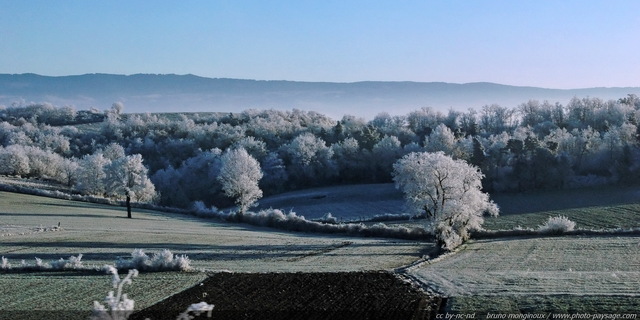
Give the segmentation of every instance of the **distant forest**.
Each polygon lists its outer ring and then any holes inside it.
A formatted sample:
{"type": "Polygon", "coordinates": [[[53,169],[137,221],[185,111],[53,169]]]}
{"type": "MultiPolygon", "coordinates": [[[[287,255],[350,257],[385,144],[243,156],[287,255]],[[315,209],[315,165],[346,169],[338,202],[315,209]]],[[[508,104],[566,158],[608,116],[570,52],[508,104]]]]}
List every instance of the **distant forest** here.
{"type": "Polygon", "coordinates": [[[531,100],[513,108],[491,105],[462,112],[452,110],[443,113],[426,107],[398,117],[382,112],[369,121],[347,115],[338,121],[313,111],[247,110],[239,113],[125,114],[123,104],[116,103],[108,110],[76,110],[70,107],[56,107],[49,104],[34,104],[0,109],[0,174],[51,181],[80,194],[116,197],[109,190],[109,177],[128,166],[145,176],[134,196],[134,201],[148,201],[167,206],[189,208],[196,200],[217,208],[233,205],[233,200],[226,197],[217,178],[220,172],[222,155],[228,150],[242,148],[259,162],[263,175],[259,185],[265,195],[305,188],[341,184],[392,183],[392,165],[407,153],[441,151],[456,159],[461,159],[480,168],[484,175],[483,187],[486,192],[522,192],[546,189],[561,189],[637,182],[640,175],[640,150],[639,145],[640,97],[629,95],[617,100],[604,101],[597,98],[574,98],[567,105],[531,100]]]}

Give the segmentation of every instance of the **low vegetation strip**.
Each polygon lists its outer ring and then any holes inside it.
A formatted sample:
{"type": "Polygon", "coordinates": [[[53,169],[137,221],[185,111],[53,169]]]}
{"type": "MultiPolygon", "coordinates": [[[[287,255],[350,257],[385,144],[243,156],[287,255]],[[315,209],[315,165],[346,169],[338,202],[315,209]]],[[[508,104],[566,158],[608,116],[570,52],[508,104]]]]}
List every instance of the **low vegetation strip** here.
{"type": "Polygon", "coordinates": [[[326,319],[433,319],[438,311],[442,302],[440,298],[428,295],[388,272],[351,272],[349,273],[275,273],[265,274],[219,273],[213,274],[200,284],[166,299],[133,315],[129,320],[140,320],[149,318],[154,320],[173,319],[192,302],[204,301],[214,305],[212,319],[326,319]]]}

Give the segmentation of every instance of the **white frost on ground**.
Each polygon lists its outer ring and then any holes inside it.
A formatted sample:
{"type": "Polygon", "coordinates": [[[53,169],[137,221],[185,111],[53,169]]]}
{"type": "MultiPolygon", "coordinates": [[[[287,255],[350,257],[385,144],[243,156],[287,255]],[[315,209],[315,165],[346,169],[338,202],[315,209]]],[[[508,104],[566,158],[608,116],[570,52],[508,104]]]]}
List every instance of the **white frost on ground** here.
{"type": "Polygon", "coordinates": [[[464,250],[431,264],[424,264],[419,268],[409,271],[411,275],[423,282],[430,288],[447,296],[482,295],[557,295],[561,294],[576,295],[613,295],[640,296],[640,237],[553,237],[551,238],[486,240],[469,244],[464,250]]]}

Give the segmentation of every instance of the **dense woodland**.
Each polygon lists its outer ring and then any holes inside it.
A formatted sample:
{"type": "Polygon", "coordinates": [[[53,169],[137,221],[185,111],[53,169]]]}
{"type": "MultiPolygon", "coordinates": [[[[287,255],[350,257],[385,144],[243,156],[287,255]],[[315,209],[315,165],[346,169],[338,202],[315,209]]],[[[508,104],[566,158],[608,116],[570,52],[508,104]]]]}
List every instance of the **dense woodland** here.
{"type": "Polygon", "coordinates": [[[369,121],[347,115],[338,121],[312,111],[247,110],[239,113],[161,114],[125,114],[123,104],[115,103],[108,111],[76,110],[70,107],[55,107],[46,103],[0,108],[0,174],[53,181],[66,186],[77,193],[122,198],[122,186],[116,186],[112,181],[130,179],[133,201],[152,201],[161,205],[186,208],[198,200],[212,206],[227,207],[234,203],[224,192],[219,176],[224,163],[224,155],[232,150],[245,149],[259,164],[262,172],[259,187],[265,195],[303,188],[341,184],[377,183],[392,182],[392,165],[403,156],[416,151],[441,152],[479,167],[484,175],[483,190],[490,192],[522,192],[544,189],[557,189],[636,182],[640,174],[639,126],[640,122],[640,97],[630,95],[617,100],[604,101],[597,98],[574,98],[566,105],[532,100],[513,108],[491,105],[462,112],[452,110],[443,113],[426,107],[398,117],[382,112],[369,121]]]}

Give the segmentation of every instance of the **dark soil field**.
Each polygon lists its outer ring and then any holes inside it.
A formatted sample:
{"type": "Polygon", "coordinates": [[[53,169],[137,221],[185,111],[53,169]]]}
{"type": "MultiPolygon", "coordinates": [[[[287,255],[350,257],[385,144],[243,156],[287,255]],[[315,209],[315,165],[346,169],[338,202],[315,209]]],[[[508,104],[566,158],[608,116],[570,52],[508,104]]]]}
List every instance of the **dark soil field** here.
{"type": "MultiPolygon", "coordinates": [[[[376,319],[434,319],[443,301],[439,298],[430,296],[388,272],[351,272],[349,273],[280,273],[258,274],[236,273],[219,273],[213,274],[199,285],[170,297],[148,308],[135,313],[130,319],[140,320],[149,318],[153,320],[174,319],[191,304],[203,301],[215,305],[211,319],[376,319]]],[[[201,315],[198,319],[205,319],[207,315],[201,315]]]]}

